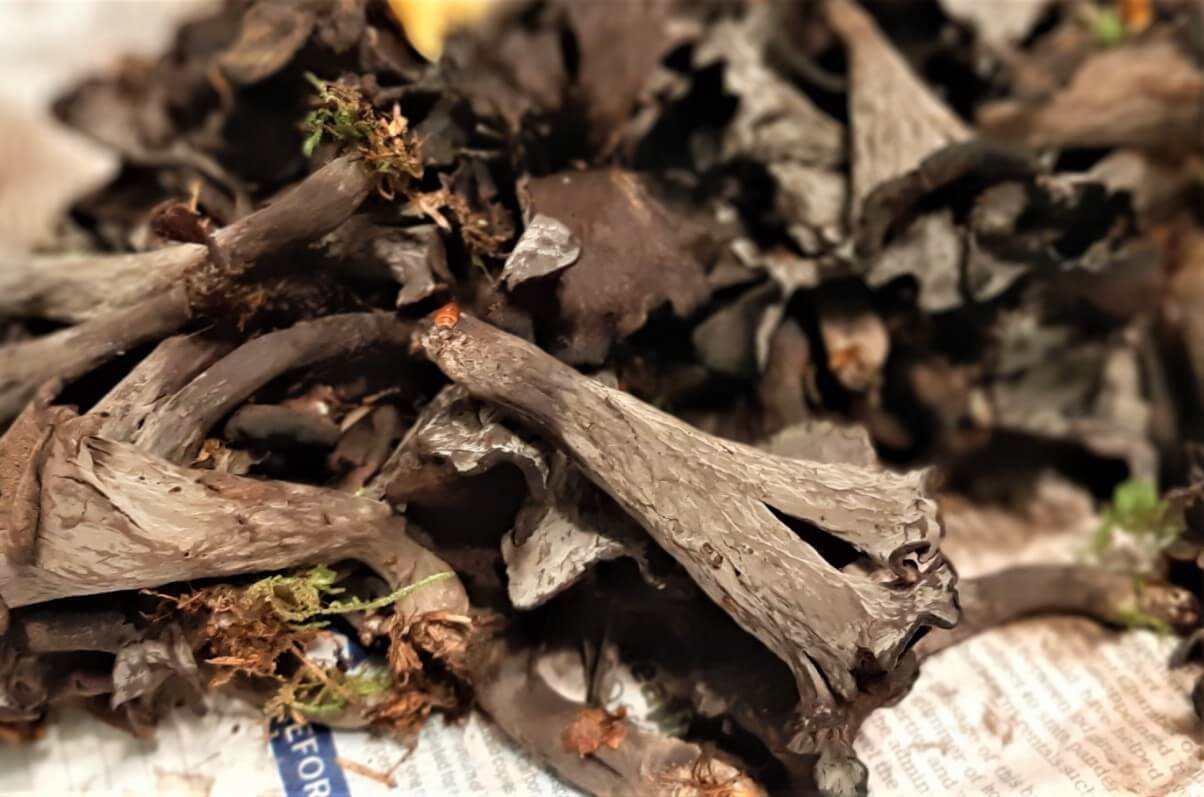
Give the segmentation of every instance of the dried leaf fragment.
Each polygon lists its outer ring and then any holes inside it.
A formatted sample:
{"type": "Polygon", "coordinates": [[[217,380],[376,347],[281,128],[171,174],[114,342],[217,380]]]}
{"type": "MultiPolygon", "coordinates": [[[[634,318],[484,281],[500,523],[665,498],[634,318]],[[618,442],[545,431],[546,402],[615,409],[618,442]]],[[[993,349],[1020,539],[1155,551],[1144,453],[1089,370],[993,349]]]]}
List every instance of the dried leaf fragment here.
{"type": "Polygon", "coordinates": [[[1076,71],[1068,84],[1043,102],[1031,105],[1012,99],[985,105],[979,114],[979,123],[988,133],[1017,139],[1032,147],[1099,147],[1132,146],[1167,150],[1200,145],[1199,118],[1204,109],[1204,73],[1170,41],[1154,40],[1094,53],[1076,71]]]}
{"type": "Polygon", "coordinates": [[[676,25],[675,10],[670,0],[625,0],[621,3],[600,3],[593,0],[570,0],[564,4],[569,26],[575,35],[579,56],[576,85],[590,122],[588,134],[593,144],[605,150],[614,144],[614,133],[628,117],[663,56],[683,39],[682,25],[676,25]]]}
{"type": "Polygon", "coordinates": [[[737,111],[725,134],[722,153],[724,158],[747,157],[770,163],[789,162],[821,166],[836,166],[844,156],[844,131],[838,122],[821,111],[801,92],[773,70],[765,58],[766,45],[776,29],[775,15],[770,4],[754,4],[742,21],[722,21],[713,26],[698,47],[694,60],[699,68],[721,61],[724,65],[724,88],[739,99],[737,111]]]}
{"type": "Polygon", "coordinates": [[[560,451],[550,457],[547,495],[531,495],[516,517],[514,530],[502,540],[502,555],[506,564],[509,598],[517,609],[530,609],[540,605],[580,580],[594,564],[626,556],[636,558],[644,571],[647,540],[641,529],[606,496],[601,494],[560,451]]]}
{"type": "Polygon", "coordinates": [[[501,277],[509,290],[528,280],[551,274],[573,264],[581,253],[580,243],[569,228],[553,217],[538,213],[530,222],[505,264],[501,277]]]}
{"type": "Polygon", "coordinates": [[[562,738],[565,749],[582,757],[591,755],[604,746],[616,751],[627,734],[627,726],[625,722],[627,710],[621,706],[613,713],[598,707],[586,707],[581,709],[570,726],[563,731],[562,738]]]}
{"type": "Polygon", "coordinates": [[[614,338],[627,336],[642,326],[650,311],[668,300],[677,314],[684,316],[698,307],[710,294],[702,263],[686,246],[685,220],[652,194],[643,177],[616,169],[554,174],[532,180],[528,186],[530,214],[553,214],[580,240],[581,252],[576,262],[561,273],[559,291],[561,313],[566,329],[554,353],[574,364],[599,364],[605,359],[614,338]]]}
{"type": "Polygon", "coordinates": [[[148,639],[122,647],[117,653],[113,670],[113,682],[114,688],[111,698],[111,707],[116,708],[129,701],[139,697],[150,696],[171,676],[176,675],[195,685],[197,676],[197,667],[192,650],[184,636],[176,626],[170,626],[163,639],[148,639]]]}
{"type": "Polygon", "coordinates": [[[269,2],[257,2],[243,15],[237,40],[219,56],[217,63],[227,78],[237,84],[251,84],[264,80],[284,68],[305,43],[313,29],[315,20],[313,12],[288,3],[269,2]]]}

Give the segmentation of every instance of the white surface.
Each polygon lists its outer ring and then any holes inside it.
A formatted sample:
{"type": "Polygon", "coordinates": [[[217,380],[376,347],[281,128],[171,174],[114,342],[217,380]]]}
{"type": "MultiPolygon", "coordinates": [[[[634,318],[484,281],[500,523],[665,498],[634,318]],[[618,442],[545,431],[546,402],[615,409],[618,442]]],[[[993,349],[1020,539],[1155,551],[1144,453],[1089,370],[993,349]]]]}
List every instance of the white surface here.
{"type": "Polygon", "coordinates": [[[122,54],[153,56],[165,47],[179,23],[207,7],[216,6],[216,0],[0,0],[0,68],[4,77],[0,82],[0,97],[7,106],[14,102],[26,107],[37,108],[82,76],[109,68],[122,54]]]}

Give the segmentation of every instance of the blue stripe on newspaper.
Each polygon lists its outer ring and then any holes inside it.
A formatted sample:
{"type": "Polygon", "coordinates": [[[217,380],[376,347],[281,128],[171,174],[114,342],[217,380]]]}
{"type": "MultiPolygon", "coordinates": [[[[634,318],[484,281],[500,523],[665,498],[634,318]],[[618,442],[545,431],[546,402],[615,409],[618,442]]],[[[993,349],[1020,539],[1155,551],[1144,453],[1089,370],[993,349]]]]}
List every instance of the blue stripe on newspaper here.
{"type": "Polygon", "coordinates": [[[349,797],[350,793],[344,774],[338,763],[334,739],[328,728],[310,723],[297,723],[290,718],[283,721],[273,721],[270,734],[270,746],[275,759],[286,797],[349,797]]]}
{"type": "MultiPolygon", "coordinates": [[[[283,785],[285,797],[349,797],[350,793],[342,767],[338,763],[335,741],[330,730],[326,726],[295,722],[292,718],[272,721],[270,728],[270,747],[283,785]]],[[[344,659],[354,666],[365,658],[365,651],[351,639],[340,636],[339,641],[344,659]]]]}

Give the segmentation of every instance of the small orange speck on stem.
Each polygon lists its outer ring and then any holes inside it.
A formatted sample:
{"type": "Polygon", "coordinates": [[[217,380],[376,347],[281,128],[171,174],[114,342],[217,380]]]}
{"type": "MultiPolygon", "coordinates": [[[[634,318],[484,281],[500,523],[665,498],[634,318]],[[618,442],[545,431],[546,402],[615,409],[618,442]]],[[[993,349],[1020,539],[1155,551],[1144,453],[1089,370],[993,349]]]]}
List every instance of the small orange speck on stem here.
{"type": "Polygon", "coordinates": [[[460,308],[456,303],[452,302],[445,305],[433,313],[433,322],[436,326],[446,328],[452,328],[458,323],[460,316],[460,308]]]}

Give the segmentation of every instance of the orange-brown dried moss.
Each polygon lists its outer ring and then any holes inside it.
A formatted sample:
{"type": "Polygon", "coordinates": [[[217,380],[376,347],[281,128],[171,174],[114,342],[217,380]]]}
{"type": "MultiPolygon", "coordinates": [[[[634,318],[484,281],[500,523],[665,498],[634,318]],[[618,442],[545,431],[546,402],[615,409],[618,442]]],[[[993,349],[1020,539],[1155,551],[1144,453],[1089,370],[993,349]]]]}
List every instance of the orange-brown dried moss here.
{"type": "Polygon", "coordinates": [[[410,181],[423,177],[423,166],[419,141],[409,134],[408,123],[395,102],[389,114],[379,113],[363,96],[356,87],[342,83],[323,81],[307,73],[307,79],[318,89],[315,106],[302,122],[306,136],[303,148],[308,157],[324,139],[331,139],[342,145],[355,148],[378,179],[377,190],[384,198],[392,199],[409,185],[410,181]]]}
{"type": "Polygon", "coordinates": [[[616,750],[626,736],[628,730],[625,720],[627,711],[623,706],[613,713],[598,707],[587,707],[580,710],[574,720],[562,733],[562,742],[566,750],[577,754],[582,757],[596,753],[603,746],[616,750]]]}
{"type": "Polygon", "coordinates": [[[401,595],[447,574],[437,574],[376,600],[331,600],[344,591],[335,585],[336,573],[321,566],[293,575],[272,575],[246,586],[217,585],[179,596],[160,596],[172,602],[174,611],[187,617],[195,647],[214,672],[209,688],[220,688],[238,677],[271,690],[263,707],[270,718],[286,716],[343,725],[375,725],[403,735],[416,733],[433,710],[457,712],[469,705],[470,697],[463,674],[470,618],[435,611],[403,623],[398,616],[383,625],[389,644],[386,667],[361,665],[349,671],[312,660],[307,652],[325,631],[320,617],[325,614],[378,610],[394,603],[401,595]]]}

